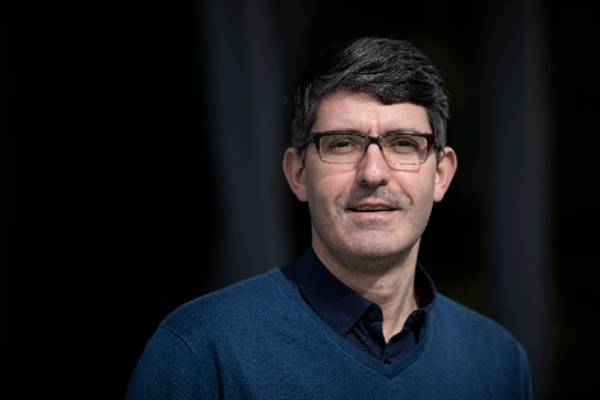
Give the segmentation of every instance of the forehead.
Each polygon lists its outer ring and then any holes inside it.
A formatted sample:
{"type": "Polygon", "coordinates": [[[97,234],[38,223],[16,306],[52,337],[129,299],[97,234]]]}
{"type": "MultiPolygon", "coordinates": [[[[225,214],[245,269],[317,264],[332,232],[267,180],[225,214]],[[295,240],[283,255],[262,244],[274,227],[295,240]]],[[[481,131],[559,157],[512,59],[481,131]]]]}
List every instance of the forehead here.
{"type": "Polygon", "coordinates": [[[317,106],[315,123],[312,128],[313,132],[317,132],[336,130],[342,130],[357,131],[377,135],[390,131],[410,131],[427,132],[431,131],[429,120],[426,109],[422,106],[407,102],[385,105],[370,94],[345,91],[336,91],[323,97],[317,106]]]}

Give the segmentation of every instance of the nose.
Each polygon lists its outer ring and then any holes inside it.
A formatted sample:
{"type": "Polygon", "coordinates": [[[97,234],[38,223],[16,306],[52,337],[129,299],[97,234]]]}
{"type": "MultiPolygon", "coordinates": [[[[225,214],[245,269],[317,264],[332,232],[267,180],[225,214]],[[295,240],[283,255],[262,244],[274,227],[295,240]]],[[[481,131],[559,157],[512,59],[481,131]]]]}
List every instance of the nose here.
{"type": "Polygon", "coordinates": [[[367,150],[363,157],[357,165],[357,179],[359,184],[366,186],[374,187],[387,185],[390,179],[390,174],[391,172],[381,150],[377,144],[373,143],[367,147],[367,150]]]}

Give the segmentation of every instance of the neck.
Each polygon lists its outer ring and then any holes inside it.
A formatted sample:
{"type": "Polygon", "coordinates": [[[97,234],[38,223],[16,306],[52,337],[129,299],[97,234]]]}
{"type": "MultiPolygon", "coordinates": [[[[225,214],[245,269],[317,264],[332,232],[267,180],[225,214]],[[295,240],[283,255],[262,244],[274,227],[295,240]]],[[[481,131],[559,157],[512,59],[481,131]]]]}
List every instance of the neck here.
{"type": "Polygon", "coordinates": [[[328,251],[317,243],[313,243],[314,251],[329,271],[338,279],[347,286],[363,297],[376,304],[380,307],[383,313],[383,334],[386,342],[402,329],[407,318],[417,307],[414,290],[414,283],[416,267],[416,261],[419,245],[418,241],[406,254],[392,261],[388,261],[385,265],[351,265],[341,262],[336,257],[332,257],[328,251]]]}

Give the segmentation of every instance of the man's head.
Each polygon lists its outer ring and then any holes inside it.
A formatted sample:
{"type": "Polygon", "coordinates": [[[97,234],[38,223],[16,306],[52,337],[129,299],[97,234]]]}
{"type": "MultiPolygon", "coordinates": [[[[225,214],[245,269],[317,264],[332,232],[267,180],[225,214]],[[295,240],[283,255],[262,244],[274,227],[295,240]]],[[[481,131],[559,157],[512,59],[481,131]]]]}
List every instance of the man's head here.
{"type": "Polygon", "coordinates": [[[284,172],[292,190],[300,200],[308,202],[312,221],[312,243],[316,253],[327,263],[376,271],[416,259],[421,236],[428,222],[433,203],[442,200],[456,169],[455,151],[445,145],[445,126],[448,113],[448,103],[442,80],[426,56],[406,42],[384,39],[361,39],[343,48],[337,48],[308,65],[294,93],[293,130],[293,146],[286,151],[283,163],[284,172]]]}
{"type": "Polygon", "coordinates": [[[362,38],[344,46],[336,46],[307,65],[298,81],[291,97],[292,117],[292,145],[301,150],[307,140],[316,116],[316,111],[319,101],[328,94],[338,90],[367,93],[379,100],[383,104],[391,104],[408,102],[425,107],[433,130],[436,146],[441,150],[446,144],[446,124],[449,114],[448,95],[442,78],[427,56],[407,41],[382,38],[362,38]]]}

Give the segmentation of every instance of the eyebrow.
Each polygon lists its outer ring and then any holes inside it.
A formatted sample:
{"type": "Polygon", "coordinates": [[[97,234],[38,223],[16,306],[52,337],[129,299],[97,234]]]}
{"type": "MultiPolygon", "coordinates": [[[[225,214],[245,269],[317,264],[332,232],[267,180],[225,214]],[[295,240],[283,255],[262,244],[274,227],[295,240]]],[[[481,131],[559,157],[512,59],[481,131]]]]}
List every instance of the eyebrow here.
{"type": "MultiPolygon", "coordinates": [[[[334,129],[315,132],[311,132],[311,134],[320,133],[348,133],[359,134],[367,136],[371,136],[365,132],[359,130],[353,129],[347,129],[341,128],[343,129],[334,129]]],[[[418,130],[414,129],[391,129],[393,130],[384,131],[382,135],[378,135],[380,136],[397,133],[414,134],[432,134],[432,132],[422,132],[418,130]]]]}

